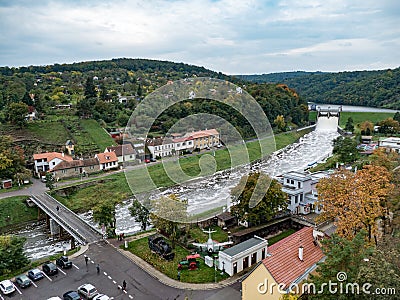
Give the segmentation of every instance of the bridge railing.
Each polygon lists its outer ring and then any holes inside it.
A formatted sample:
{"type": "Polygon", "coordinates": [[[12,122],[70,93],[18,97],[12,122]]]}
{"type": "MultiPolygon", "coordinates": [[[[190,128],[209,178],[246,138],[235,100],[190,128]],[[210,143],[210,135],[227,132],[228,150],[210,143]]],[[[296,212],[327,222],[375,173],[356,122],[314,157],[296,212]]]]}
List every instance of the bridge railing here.
{"type": "Polygon", "coordinates": [[[48,197],[57,202],[59,206],[60,206],[65,210],[72,214],[77,218],[79,219],[90,227],[92,231],[93,231],[97,234],[103,235],[102,231],[95,227],[90,224],[84,220],[78,215],[67,207],[58,201],[53,197],[46,192],[44,194],[48,197]]]}
{"type": "Polygon", "coordinates": [[[33,195],[31,195],[32,200],[34,201],[37,206],[50,216],[70,234],[75,238],[82,244],[86,244],[87,242],[86,238],[81,234],[74,228],[72,227],[59,216],[57,214],[53,213],[52,209],[51,209],[43,203],[40,200],[37,196],[33,195]]]}

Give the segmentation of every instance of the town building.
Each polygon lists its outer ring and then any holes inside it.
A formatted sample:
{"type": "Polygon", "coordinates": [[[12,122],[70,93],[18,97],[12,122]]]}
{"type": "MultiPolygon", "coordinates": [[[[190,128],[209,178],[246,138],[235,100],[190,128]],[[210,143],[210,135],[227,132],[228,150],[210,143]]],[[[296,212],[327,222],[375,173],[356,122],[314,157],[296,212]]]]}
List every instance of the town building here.
{"type": "Polygon", "coordinates": [[[183,136],[188,138],[190,137],[193,141],[193,148],[203,150],[201,149],[206,149],[219,146],[220,144],[220,136],[219,132],[215,129],[207,129],[205,130],[187,133],[183,136]]]}
{"type": "Polygon", "coordinates": [[[318,197],[316,186],[319,180],[330,175],[326,172],[322,172],[310,173],[295,171],[290,171],[292,172],[285,173],[280,180],[282,184],[282,191],[288,195],[288,210],[293,214],[298,214],[321,213],[322,208],[316,204],[318,197]]]}
{"type": "Polygon", "coordinates": [[[398,137],[390,137],[386,138],[381,138],[379,141],[379,147],[382,147],[390,149],[398,153],[400,153],[400,138],[398,137]]]}
{"type": "Polygon", "coordinates": [[[174,143],[172,139],[171,138],[163,137],[157,137],[159,138],[147,139],[146,141],[146,145],[151,154],[153,158],[160,158],[174,155],[176,153],[174,147],[174,143]]]}
{"type": "Polygon", "coordinates": [[[193,137],[191,136],[187,136],[189,137],[177,137],[172,140],[174,144],[175,153],[178,155],[181,155],[185,153],[186,152],[192,152],[194,149],[193,137]]]}
{"type": "Polygon", "coordinates": [[[319,240],[324,237],[323,233],[316,231],[311,227],[304,227],[304,228],[274,244],[268,247],[268,252],[266,256],[242,281],[242,299],[247,300],[270,299],[279,300],[282,294],[292,291],[300,295],[302,289],[301,284],[317,267],[317,263],[322,262],[325,256],[322,251],[319,240]],[[278,284],[280,288],[278,291],[278,284]]]}
{"type": "Polygon", "coordinates": [[[100,164],[98,158],[92,158],[88,159],[85,159],[69,161],[64,161],[59,164],[55,167],[54,167],[52,171],[56,180],[81,176],[85,176],[90,174],[95,173],[100,171],[100,164]]]}
{"type": "Polygon", "coordinates": [[[130,143],[126,143],[128,144],[119,145],[117,146],[107,147],[104,152],[106,153],[109,152],[115,152],[116,155],[118,159],[118,163],[122,165],[123,164],[134,163],[136,160],[136,156],[137,152],[136,151],[130,143]]]}
{"type": "Polygon", "coordinates": [[[74,150],[74,144],[71,140],[67,140],[67,142],[65,144],[65,148],[70,156],[74,156],[75,152],[74,153],[75,148],[74,150]]]}
{"type": "Polygon", "coordinates": [[[44,176],[47,171],[50,171],[59,164],[64,161],[72,161],[73,159],[72,157],[63,153],[53,152],[47,152],[45,153],[35,154],[33,155],[34,161],[34,171],[35,175],[39,177],[44,176]]]}
{"type": "Polygon", "coordinates": [[[97,158],[100,164],[100,170],[104,170],[105,171],[118,168],[118,159],[115,153],[116,152],[108,152],[106,153],[100,153],[95,155],[95,158],[97,158]]]}
{"type": "Polygon", "coordinates": [[[229,248],[219,252],[218,267],[221,270],[232,276],[253,265],[265,258],[267,253],[268,241],[258,236],[253,237],[243,242],[229,248]]]}

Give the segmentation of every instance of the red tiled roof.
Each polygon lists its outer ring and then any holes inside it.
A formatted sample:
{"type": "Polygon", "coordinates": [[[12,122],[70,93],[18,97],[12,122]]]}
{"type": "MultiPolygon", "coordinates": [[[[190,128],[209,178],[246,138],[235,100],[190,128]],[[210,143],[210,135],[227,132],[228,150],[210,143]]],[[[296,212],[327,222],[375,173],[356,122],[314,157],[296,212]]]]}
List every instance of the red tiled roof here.
{"type": "Polygon", "coordinates": [[[115,153],[116,152],[105,152],[107,153],[102,153],[96,154],[97,159],[98,157],[99,162],[103,164],[106,163],[116,161],[118,161],[118,159],[115,153]]]}
{"type": "Polygon", "coordinates": [[[187,133],[186,136],[190,136],[194,138],[198,138],[212,136],[219,135],[218,131],[215,129],[211,129],[207,130],[197,131],[195,132],[187,133]]]}
{"type": "Polygon", "coordinates": [[[54,152],[45,152],[47,153],[34,154],[33,156],[34,160],[38,160],[40,159],[47,158],[47,162],[49,162],[55,158],[58,158],[64,161],[71,161],[74,159],[70,156],[66,155],[62,153],[54,152]]]}
{"type": "Polygon", "coordinates": [[[183,142],[190,140],[193,140],[193,137],[191,136],[187,137],[183,137],[175,138],[173,140],[174,143],[183,142]]]}
{"type": "Polygon", "coordinates": [[[108,152],[115,152],[118,157],[124,155],[126,155],[135,154],[136,152],[131,144],[125,144],[121,145],[109,147],[106,148],[108,152]]]}
{"type": "Polygon", "coordinates": [[[266,267],[277,283],[282,284],[281,283],[285,284],[285,288],[288,288],[290,284],[306,272],[306,270],[321,260],[325,256],[318,244],[314,243],[313,231],[313,227],[306,227],[267,248],[270,255],[262,261],[265,267],[266,267]],[[300,261],[298,254],[300,245],[303,247],[303,261],[300,261]]]}

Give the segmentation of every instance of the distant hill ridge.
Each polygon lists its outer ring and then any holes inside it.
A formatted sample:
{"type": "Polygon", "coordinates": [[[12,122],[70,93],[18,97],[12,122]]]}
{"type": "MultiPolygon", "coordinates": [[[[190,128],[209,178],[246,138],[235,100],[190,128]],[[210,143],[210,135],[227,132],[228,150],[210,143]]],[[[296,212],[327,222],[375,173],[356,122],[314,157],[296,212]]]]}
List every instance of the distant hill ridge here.
{"type": "Polygon", "coordinates": [[[294,72],[275,73],[258,75],[236,75],[237,78],[252,82],[282,83],[297,91],[306,101],[321,103],[341,104],[391,108],[394,109],[400,109],[400,68],[392,69],[370,71],[358,71],[331,73],[319,72],[306,72],[302,71],[294,72]]]}

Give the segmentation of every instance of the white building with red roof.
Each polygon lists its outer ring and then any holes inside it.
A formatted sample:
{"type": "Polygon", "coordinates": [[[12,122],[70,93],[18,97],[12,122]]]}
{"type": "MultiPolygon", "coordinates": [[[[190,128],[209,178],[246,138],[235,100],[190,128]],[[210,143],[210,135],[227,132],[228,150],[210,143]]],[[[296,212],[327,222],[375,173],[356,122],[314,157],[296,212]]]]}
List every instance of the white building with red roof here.
{"type": "Polygon", "coordinates": [[[33,155],[34,161],[34,167],[35,175],[39,177],[44,175],[47,171],[50,171],[59,164],[64,161],[72,161],[73,159],[72,157],[63,153],[53,152],[47,152],[45,153],[35,154],[33,155]]]}
{"type": "Polygon", "coordinates": [[[304,228],[274,244],[268,247],[268,252],[266,256],[242,281],[242,299],[256,300],[259,299],[274,299],[278,300],[284,294],[291,290],[301,292],[301,282],[305,280],[317,267],[317,263],[323,261],[325,257],[321,248],[319,240],[324,234],[314,230],[312,227],[304,227],[304,228]],[[295,289],[299,286],[299,290],[295,289]]]}
{"type": "Polygon", "coordinates": [[[104,171],[112,169],[118,168],[118,158],[115,152],[111,151],[113,152],[100,153],[95,155],[95,158],[97,158],[100,164],[100,170],[104,170],[104,171]]]}

